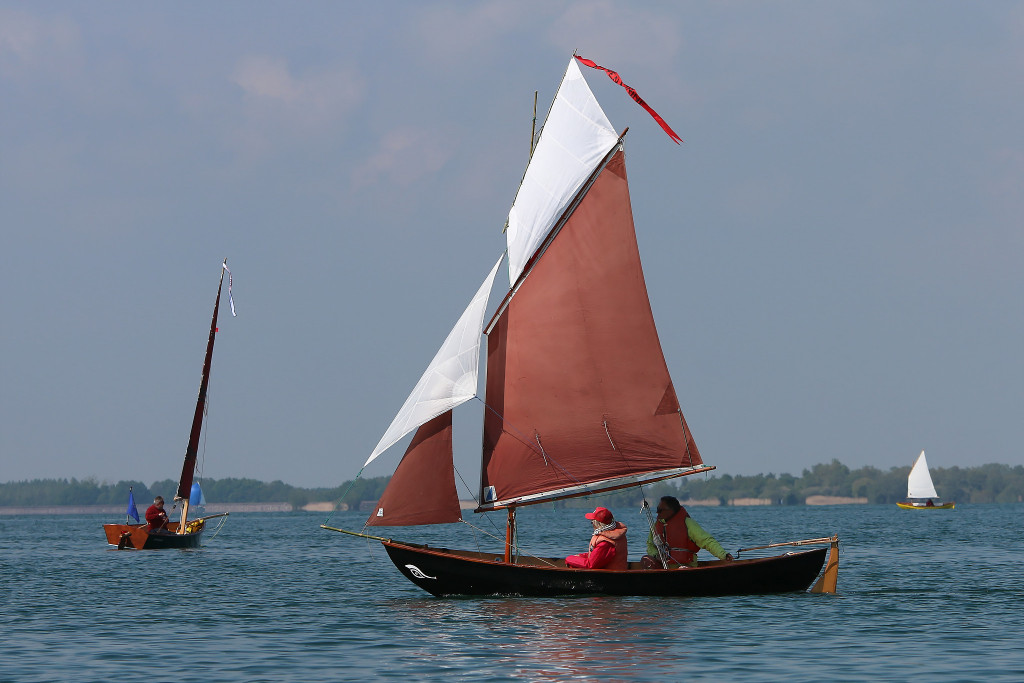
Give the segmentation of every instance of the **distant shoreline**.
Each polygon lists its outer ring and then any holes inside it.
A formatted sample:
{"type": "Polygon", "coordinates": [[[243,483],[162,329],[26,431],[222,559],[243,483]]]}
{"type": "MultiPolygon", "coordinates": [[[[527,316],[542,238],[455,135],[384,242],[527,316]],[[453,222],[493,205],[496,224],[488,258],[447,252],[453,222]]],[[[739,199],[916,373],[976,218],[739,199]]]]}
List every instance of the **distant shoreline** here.
{"type": "MultiPolygon", "coordinates": [[[[46,506],[0,506],[0,515],[63,515],[108,514],[125,516],[126,505],[48,505],[46,506]]],[[[205,505],[204,514],[258,512],[289,512],[297,510],[315,512],[329,512],[335,509],[335,504],[330,502],[320,502],[310,503],[297,509],[289,503],[284,502],[270,503],[230,503],[205,505]]],[[[337,508],[343,512],[348,509],[347,504],[342,504],[337,508]]]]}
{"type": "MultiPolygon", "coordinates": [[[[23,515],[77,515],[94,514],[125,515],[125,505],[45,505],[43,506],[0,506],[0,516],[23,515]]],[[[298,508],[287,502],[271,502],[267,503],[233,503],[211,504],[205,506],[203,514],[266,512],[290,512],[295,511],[318,512],[330,512],[335,510],[335,504],[331,502],[313,502],[298,508]]],[[[869,502],[867,498],[860,497],[856,498],[832,496],[810,496],[804,501],[807,505],[865,504],[869,502]]],[[[727,501],[726,506],[770,506],[774,504],[770,499],[738,498],[727,501]]],[[[721,501],[713,499],[687,500],[681,501],[684,506],[721,506],[721,501]]],[[[465,510],[474,509],[477,504],[473,501],[460,501],[460,507],[465,510]]],[[[337,511],[347,511],[349,506],[343,503],[337,507],[337,511]]],[[[372,505],[375,501],[366,501],[372,505]]]]}

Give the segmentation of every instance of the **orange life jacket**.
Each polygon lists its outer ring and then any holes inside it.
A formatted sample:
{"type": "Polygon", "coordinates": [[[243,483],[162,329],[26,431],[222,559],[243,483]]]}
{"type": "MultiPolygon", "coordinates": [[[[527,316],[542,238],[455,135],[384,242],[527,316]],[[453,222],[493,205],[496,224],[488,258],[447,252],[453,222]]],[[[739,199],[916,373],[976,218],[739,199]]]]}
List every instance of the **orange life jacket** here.
{"type": "Polygon", "coordinates": [[[615,570],[624,570],[628,569],[628,553],[626,535],[627,527],[620,522],[616,522],[616,526],[612,529],[600,532],[592,536],[590,540],[590,550],[594,549],[599,542],[609,542],[613,544],[615,549],[615,554],[610,564],[604,568],[615,570]]]}
{"type": "Polygon", "coordinates": [[[690,539],[686,525],[686,520],[689,516],[684,507],[682,508],[666,522],[659,519],[655,525],[655,534],[668,546],[670,558],[682,565],[691,565],[696,558],[699,547],[690,539]]]}

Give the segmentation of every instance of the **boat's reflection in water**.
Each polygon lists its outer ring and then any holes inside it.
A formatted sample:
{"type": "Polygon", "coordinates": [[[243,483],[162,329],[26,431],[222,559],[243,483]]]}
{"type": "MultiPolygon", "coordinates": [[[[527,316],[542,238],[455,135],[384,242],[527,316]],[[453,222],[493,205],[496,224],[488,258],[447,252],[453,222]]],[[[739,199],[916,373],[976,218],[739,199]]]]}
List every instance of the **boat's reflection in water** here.
{"type": "Polygon", "coordinates": [[[473,666],[467,660],[486,658],[490,670],[497,664],[506,664],[509,676],[531,680],[562,680],[579,677],[606,680],[632,680],[647,679],[660,670],[666,673],[688,668],[685,646],[668,662],[664,660],[666,640],[685,640],[685,631],[679,623],[687,598],[627,598],[594,596],[558,598],[427,598],[392,602],[394,619],[402,623],[399,630],[431,631],[430,646],[417,653],[416,642],[406,643],[405,654],[429,660],[441,639],[450,661],[452,652],[461,652],[456,670],[473,666]]]}

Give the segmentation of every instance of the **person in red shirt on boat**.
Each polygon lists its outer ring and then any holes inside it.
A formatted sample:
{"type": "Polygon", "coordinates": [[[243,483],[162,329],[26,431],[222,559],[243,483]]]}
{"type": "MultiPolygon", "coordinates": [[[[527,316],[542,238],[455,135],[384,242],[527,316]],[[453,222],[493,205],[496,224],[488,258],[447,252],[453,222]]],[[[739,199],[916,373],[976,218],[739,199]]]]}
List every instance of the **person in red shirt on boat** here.
{"type": "Polygon", "coordinates": [[[167,527],[169,520],[164,508],[164,499],[160,496],[156,496],[153,504],[146,511],[145,518],[149,525],[147,530],[151,533],[169,533],[167,527]]]}
{"type": "Polygon", "coordinates": [[[730,561],[734,559],[731,553],[727,553],[718,542],[693,519],[675,497],[665,496],[660,499],[657,509],[658,519],[647,539],[647,554],[640,560],[645,568],[663,568],[658,549],[659,544],[669,555],[669,568],[680,566],[694,567],[698,566],[697,555],[700,548],[707,550],[720,560],[730,561]],[[657,533],[657,543],[654,537],[657,533]]]}
{"type": "Polygon", "coordinates": [[[620,522],[615,521],[612,513],[607,508],[597,507],[594,511],[584,516],[592,522],[594,530],[590,540],[590,548],[588,552],[570,556],[565,559],[566,565],[571,568],[628,570],[626,531],[627,527],[620,522]]]}

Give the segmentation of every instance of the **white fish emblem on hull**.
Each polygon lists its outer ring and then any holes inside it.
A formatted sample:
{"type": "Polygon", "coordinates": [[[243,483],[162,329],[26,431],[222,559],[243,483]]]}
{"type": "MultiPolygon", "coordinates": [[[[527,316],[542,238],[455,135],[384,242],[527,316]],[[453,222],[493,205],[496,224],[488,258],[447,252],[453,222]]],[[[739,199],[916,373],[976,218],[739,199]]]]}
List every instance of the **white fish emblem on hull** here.
{"type": "Polygon", "coordinates": [[[427,579],[436,580],[436,577],[429,576],[422,572],[419,568],[412,564],[404,565],[410,572],[414,577],[421,579],[427,579]]]}

